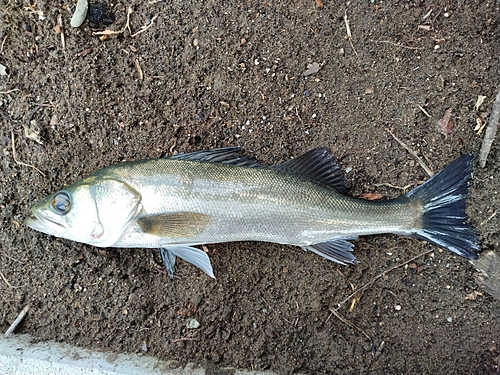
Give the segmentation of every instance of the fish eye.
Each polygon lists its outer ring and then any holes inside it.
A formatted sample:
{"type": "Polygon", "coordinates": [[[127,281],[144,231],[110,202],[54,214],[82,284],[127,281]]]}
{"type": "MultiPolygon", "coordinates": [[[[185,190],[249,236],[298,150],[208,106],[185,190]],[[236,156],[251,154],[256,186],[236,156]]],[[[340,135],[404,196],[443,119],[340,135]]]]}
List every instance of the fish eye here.
{"type": "Polygon", "coordinates": [[[64,214],[68,212],[70,210],[71,204],[70,198],[68,194],[64,192],[59,192],[53,196],[51,203],[52,207],[57,213],[64,214]]]}

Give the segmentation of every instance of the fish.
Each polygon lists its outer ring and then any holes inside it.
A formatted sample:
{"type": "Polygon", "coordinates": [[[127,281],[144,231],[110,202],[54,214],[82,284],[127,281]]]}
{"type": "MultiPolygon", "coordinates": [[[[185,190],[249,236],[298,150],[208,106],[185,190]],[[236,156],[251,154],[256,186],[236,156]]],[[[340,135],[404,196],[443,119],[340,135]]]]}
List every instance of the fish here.
{"type": "Polygon", "coordinates": [[[209,257],[198,245],[240,241],[258,241],[294,245],[315,253],[329,260],[345,265],[355,263],[352,241],[363,235],[385,234],[390,233],[420,239],[468,259],[477,259],[480,250],[478,237],[465,211],[473,170],[473,155],[463,154],[425,182],[399,198],[384,200],[366,200],[349,196],[345,175],[337,160],[326,147],[318,147],[279,165],[263,166],[256,161],[240,154],[240,147],[224,148],[191,152],[158,159],[123,162],[105,167],[61,190],[42,199],[31,208],[31,214],[24,220],[27,226],[43,233],[99,247],[134,248],[157,248],[169,275],[173,277],[176,258],[181,258],[199,268],[211,277],[215,277],[209,257]]]}

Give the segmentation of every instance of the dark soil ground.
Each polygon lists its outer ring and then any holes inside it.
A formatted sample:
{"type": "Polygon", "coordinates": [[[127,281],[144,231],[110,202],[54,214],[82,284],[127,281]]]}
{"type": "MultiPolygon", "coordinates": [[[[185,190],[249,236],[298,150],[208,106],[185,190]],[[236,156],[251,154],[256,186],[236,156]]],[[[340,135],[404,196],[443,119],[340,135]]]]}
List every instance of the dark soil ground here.
{"type": "MultiPolygon", "coordinates": [[[[389,129],[437,171],[462,153],[478,154],[483,135],[474,128],[487,120],[500,79],[500,17],[498,1],[366,1],[317,3],[313,0],[273,1],[238,0],[170,1],[137,1],[107,4],[107,12],[116,19],[112,25],[96,22],[72,30],[69,25],[74,2],[4,0],[1,6],[0,63],[7,67],[7,75],[0,76],[0,147],[2,151],[0,183],[1,234],[0,327],[3,332],[28,303],[31,309],[18,331],[40,338],[119,352],[137,352],[163,359],[195,362],[215,369],[231,365],[251,369],[270,369],[279,373],[396,374],[498,374],[500,357],[500,302],[485,293],[475,281],[475,269],[468,261],[423,242],[391,235],[364,237],[355,242],[356,265],[341,266],[294,247],[263,243],[232,243],[207,246],[217,279],[213,280],[191,265],[179,260],[174,281],[160,271],[163,265],[155,249],[101,249],[37,233],[22,224],[31,206],[41,198],[108,164],[218,147],[241,145],[247,154],[266,164],[280,163],[317,146],[329,146],[347,170],[352,196],[376,192],[390,199],[404,193],[383,183],[404,187],[422,182],[428,176],[415,160],[385,129],[389,129]],[[383,272],[428,250],[432,251],[386,274],[333,315],[330,310],[351,293],[383,272]],[[120,30],[126,25],[127,6],[131,6],[130,29],[101,41],[93,32],[107,29],[120,30]],[[445,137],[436,122],[450,109],[454,132],[445,137]],[[315,61],[322,69],[306,78],[303,73],[315,61]],[[195,331],[185,328],[190,317],[202,323],[195,331]],[[61,16],[65,47],[56,27],[61,16]],[[479,95],[487,97],[477,111],[474,106],[479,95]],[[348,20],[353,39],[348,39],[344,15],[348,20]],[[13,156],[45,173],[16,162],[13,156]],[[152,21],[150,28],[134,35],[152,21]],[[10,134],[15,138],[15,155],[10,134]]],[[[500,146],[497,138],[485,169],[476,168],[468,209],[484,250],[499,250],[500,203],[500,146]]]]}

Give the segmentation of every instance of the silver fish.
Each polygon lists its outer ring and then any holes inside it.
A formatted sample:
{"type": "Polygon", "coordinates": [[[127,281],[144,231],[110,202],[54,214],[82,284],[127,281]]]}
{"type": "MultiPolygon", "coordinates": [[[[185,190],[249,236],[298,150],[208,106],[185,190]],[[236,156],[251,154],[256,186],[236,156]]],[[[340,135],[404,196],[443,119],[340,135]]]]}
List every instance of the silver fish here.
{"type": "Polygon", "coordinates": [[[440,172],[405,195],[393,200],[371,201],[353,198],[344,194],[347,189],[344,175],[336,160],[326,148],[317,148],[277,166],[265,167],[250,159],[238,155],[239,148],[227,148],[176,155],[169,158],[122,163],[106,167],[43,199],[32,208],[32,215],[25,220],[25,224],[34,229],[51,235],[101,247],[139,248],[158,248],[169,274],[173,275],[176,255],[215,277],[207,253],[193,246],[204,244],[237,241],[262,241],[295,245],[314,252],[329,260],[343,264],[355,262],[350,241],[361,235],[392,233],[422,239],[470,259],[478,259],[478,238],[468,220],[465,208],[473,167],[471,155],[462,155],[440,172]]]}

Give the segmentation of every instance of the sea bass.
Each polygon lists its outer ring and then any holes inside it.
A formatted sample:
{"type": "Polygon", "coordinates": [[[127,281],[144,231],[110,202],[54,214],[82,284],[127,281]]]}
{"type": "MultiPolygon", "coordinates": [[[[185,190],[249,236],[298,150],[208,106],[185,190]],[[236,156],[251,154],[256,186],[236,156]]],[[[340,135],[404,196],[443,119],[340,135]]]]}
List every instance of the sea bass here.
{"type": "Polygon", "coordinates": [[[405,195],[393,200],[371,201],[346,196],[346,180],[342,170],[327,148],[317,148],[277,166],[262,167],[255,161],[238,154],[239,148],[226,148],[182,154],[161,159],[119,163],[106,167],[43,199],[32,207],[32,215],[25,220],[26,225],[44,233],[100,247],[139,248],[160,248],[160,254],[169,274],[173,276],[175,259],[179,257],[195,265],[214,278],[214,274],[208,255],[195,245],[235,241],[261,241],[300,246],[325,258],[343,264],[355,262],[352,241],[362,235],[390,233],[422,239],[469,259],[478,259],[478,238],[468,219],[465,208],[473,166],[471,155],[464,154],[428,180],[405,195]]]}

